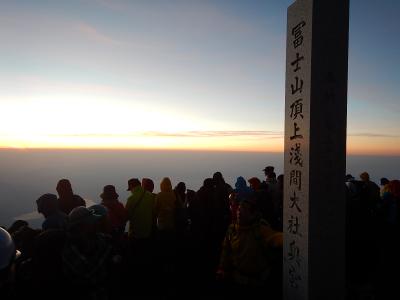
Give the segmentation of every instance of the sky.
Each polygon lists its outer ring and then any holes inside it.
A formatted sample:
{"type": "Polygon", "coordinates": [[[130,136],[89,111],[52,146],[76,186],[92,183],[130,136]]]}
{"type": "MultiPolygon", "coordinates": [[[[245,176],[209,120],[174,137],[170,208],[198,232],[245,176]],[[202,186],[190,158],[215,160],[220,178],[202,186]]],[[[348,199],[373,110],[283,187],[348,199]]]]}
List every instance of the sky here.
{"type": "MultiPolygon", "coordinates": [[[[286,27],[286,9],[294,1],[278,0],[260,1],[154,0],[150,1],[96,0],[44,1],[0,0],[0,148],[102,148],[225,150],[283,152],[286,27]]],[[[348,154],[400,155],[399,112],[397,88],[400,84],[398,56],[400,52],[400,22],[397,16],[400,11],[400,2],[393,0],[374,1],[352,0],[350,8],[349,75],[348,106],[348,154]]]]}

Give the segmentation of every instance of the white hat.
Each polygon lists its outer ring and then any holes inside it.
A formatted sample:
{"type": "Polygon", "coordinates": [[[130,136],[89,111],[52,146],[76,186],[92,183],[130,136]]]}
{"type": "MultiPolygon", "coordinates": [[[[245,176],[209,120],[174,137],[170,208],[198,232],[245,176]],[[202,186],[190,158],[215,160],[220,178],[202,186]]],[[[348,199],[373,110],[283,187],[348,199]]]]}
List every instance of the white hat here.
{"type": "Polygon", "coordinates": [[[7,231],[2,228],[0,228],[0,270],[2,270],[8,267],[13,259],[16,257],[19,252],[17,251],[16,251],[14,243],[10,235],[7,231]]]}

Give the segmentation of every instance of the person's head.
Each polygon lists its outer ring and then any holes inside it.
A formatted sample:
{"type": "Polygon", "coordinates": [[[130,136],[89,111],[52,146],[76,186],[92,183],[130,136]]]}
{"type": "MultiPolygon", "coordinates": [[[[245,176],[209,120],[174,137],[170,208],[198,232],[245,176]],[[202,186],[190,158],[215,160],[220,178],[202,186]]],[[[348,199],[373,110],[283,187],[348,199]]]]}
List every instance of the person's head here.
{"type": "Polygon", "coordinates": [[[7,230],[10,234],[11,235],[21,229],[21,228],[29,226],[29,223],[27,221],[23,220],[16,220],[7,230]]]}
{"type": "Polygon", "coordinates": [[[97,227],[97,224],[102,217],[101,215],[96,214],[94,210],[87,208],[83,206],[80,206],[73,209],[68,216],[68,230],[72,233],[81,236],[86,236],[91,234],[95,232],[97,227]]]}
{"type": "Polygon", "coordinates": [[[356,179],[350,174],[347,174],[345,177],[345,180],[346,182],[353,181],[356,179]]]}
{"type": "Polygon", "coordinates": [[[269,172],[267,176],[266,174],[267,179],[272,180],[276,180],[276,173],[274,172],[270,172],[270,174],[269,172]]]}
{"type": "Polygon", "coordinates": [[[160,185],[160,191],[163,192],[172,192],[172,185],[171,181],[168,177],[164,177],[161,182],[160,185]]]}
{"type": "Polygon", "coordinates": [[[140,181],[138,181],[140,180],[136,178],[132,178],[128,180],[128,186],[127,191],[133,191],[134,187],[135,189],[136,187],[141,185],[140,181]]]}
{"type": "Polygon", "coordinates": [[[145,190],[151,193],[154,191],[154,183],[152,179],[148,178],[143,178],[141,184],[144,189],[145,190]]]}
{"type": "Polygon", "coordinates": [[[62,179],[58,181],[57,185],[56,190],[60,198],[61,197],[72,196],[73,194],[73,192],[71,184],[69,180],[67,179],[62,179]]]}
{"type": "Polygon", "coordinates": [[[22,255],[21,254],[22,258],[30,258],[33,252],[35,247],[34,242],[38,234],[40,234],[41,230],[37,230],[33,229],[28,226],[22,226],[20,229],[12,234],[12,238],[14,242],[16,249],[20,251],[22,255]]]}
{"type": "Polygon", "coordinates": [[[213,189],[214,187],[214,182],[213,178],[206,178],[203,182],[203,187],[206,189],[213,189]]]}
{"type": "Polygon", "coordinates": [[[175,192],[176,191],[180,194],[185,194],[186,190],[186,186],[184,182],[179,182],[175,188],[175,192]]]}
{"type": "Polygon", "coordinates": [[[235,182],[235,187],[238,191],[239,190],[246,188],[247,186],[246,180],[241,176],[240,175],[237,179],[236,184],[235,182]]]}
{"type": "Polygon", "coordinates": [[[253,224],[259,217],[259,215],[255,199],[251,198],[250,198],[241,202],[239,206],[238,214],[237,216],[239,225],[240,225],[244,226],[253,224]]]}
{"type": "Polygon", "coordinates": [[[54,213],[58,210],[58,200],[57,196],[53,194],[48,193],[41,196],[36,200],[38,212],[42,214],[46,217],[54,213]]]}
{"type": "Polygon", "coordinates": [[[213,178],[215,185],[221,185],[225,184],[225,181],[221,172],[216,172],[213,174],[213,178]]]}
{"type": "Polygon", "coordinates": [[[390,181],[386,178],[381,178],[380,181],[381,186],[384,186],[388,184],[389,182],[390,181]]]}
{"type": "Polygon", "coordinates": [[[110,202],[118,200],[119,195],[118,195],[116,191],[115,186],[111,185],[107,185],[103,187],[103,192],[100,196],[102,200],[106,202],[110,202]]]}
{"type": "Polygon", "coordinates": [[[10,234],[4,229],[0,227],[0,284],[6,282],[10,277],[10,276],[13,271],[13,263],[15,259],[20,253],[17,251],[12,238],[10,234]]]}
{"type": "Polygon", "coordinates": [[[257,177],[253,177],[248,180],[248,181],[250,185],[251,188],[255,191],[259,190],[261,183],[261,182],[257,177]]]}
{"type": "Polygon", "coordinates": [[[272,166],[268,166],[263,169],[263,170],[266,177],[268,177],[269,174],[274,172],[274,167],[272,166]]]}
{"type": "Polygon", "coordinates": [[[366,182],[368,182],[370,179],[370,177],[368,173],[366,172],[364,172],[360,174],[360,177],[361,181],[366,182]]]}

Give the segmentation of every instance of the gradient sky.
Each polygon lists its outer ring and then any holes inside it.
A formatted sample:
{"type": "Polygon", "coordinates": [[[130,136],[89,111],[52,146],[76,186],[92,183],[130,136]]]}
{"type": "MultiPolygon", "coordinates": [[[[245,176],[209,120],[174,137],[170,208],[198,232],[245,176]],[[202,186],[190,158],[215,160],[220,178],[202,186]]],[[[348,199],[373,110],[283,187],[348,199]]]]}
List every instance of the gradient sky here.
{"type": "MultiPolygon", "coordinates": [[[[74,148],[164,148],[266,151],[283,151],[286,9],[293,1],[280,0],[258,1],[208,1],[204,0],[156,1],[83,0],[79,1],[15,1],[0,0],[0,147],[31,148],[39,147],[74,148]]],[[[400,107],[398,103],[400,37],[400,1],[351,0],[350,23],[348,133],[348,153],[400,155],[400,107]]]]}

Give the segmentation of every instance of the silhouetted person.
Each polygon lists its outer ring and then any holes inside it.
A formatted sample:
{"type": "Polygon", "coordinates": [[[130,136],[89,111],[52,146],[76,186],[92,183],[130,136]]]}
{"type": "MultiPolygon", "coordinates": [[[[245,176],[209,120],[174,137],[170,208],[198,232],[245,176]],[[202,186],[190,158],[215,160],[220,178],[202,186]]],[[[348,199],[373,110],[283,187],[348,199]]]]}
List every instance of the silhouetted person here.
{"type": "Polygon", "coordinates": [[[58,200],[56,195],[47,193],[41,196],[36,200],[38,212],[42,214],[45,219],[42,225],[42,230],[55,229],[65,229],[67,222],[67,215],[58,209],[58,200]]]}
{"type": "Polygon", "coordinates": [[[275,212],[274,205],[272,199],[268,194],[267,190],[262,187],[261,182],[257,177],[253,177],[248,180],[250,187],[253,190],[254,194],[254,198],[257,203],[257,206],[260,212],[263,219],[267,220],[269,224],[271,224],[276,223],[275,218],[275,212]]]}
{"type": "Polygon", "coordinates": [[[381,198],[383,197],[385,193],[389,191],[389,180],[386,178],[381,178],[380,181],[381,188],[380,190],[380,194],[381,198]]]}
{"type": "Polygon", "coordinates": [[[247,186],[246,180],[241,176],[239,177],[238,177],[235,184],[235,188],[234,192],[236,193],[236,198],[239,203],[244,200],[248,198],[252,195],[253,192],[251,188],[247,186]]]}
{"type": "Polygon", "coordinates": [[[377,212],[378,204],[380,200],[380,189],[378,185],[370,180],[370,175],[366,172],[364,172],[360,174],[360,178],[362,182],[361,191],[361,203],[368,212],[370,219],[371,217],[371,222],[375,222],[377,220],[372,220],[377,217],[376,216],[377,212]]]}
{"type": "Polygon", "coordinates": [[[178,197],[182,204],[184,204],[186,200],[186,184],[183,182],[179,182],[174,189],[175,195],[178,197]]]}
{"type": "Polygon", "coordinates": [[[63,212],[68,215],[75,207],[83,206],[87,206],[83,198],[78,195],[74,195],[70,181],[67,179],[61,179],[58,183],[56,189],[59,196],[58,202],[59,206],[59,209],[63,212]]]}
{"type": "Polygon", "coordinates": [[[44,231],[35,238],[35,246],[31,262],[32,270],[31,278],[29,282],[31,285],[30,293],[26,295],[26,298],[37,299],[54,299],[55,297],[58,299],[67,299],[64,296],[65,291],[68,287],[68,283],[64,276],[62,254],[66,240],[66,231],[58,229],[49,229],[44,231]]]}
{"type": "Polygon", "coordinates": [[[248,297],[252,299],[261,292],[271,296],[270,299],[277,299],[276,295],[281,290],[279,270],[282,268],[274,266],[281,264],[282,240],[282,233],[273,230],[266,221],[262,219],[254,198],[249,197],[245,199],[240,203],[237,223],[230,225],[225,237],[219,267],[217,274],[219,278],[229,281],[231,285],[230,295],[234,297],[248,297]]]}
{"type": "Polygon", "coordinates": [[[131,193],[131,194],[126,203],[126,209],[128,214],[129,226],[129,231],[128,235],[130,252],[128,258],[128,270],[129,277],[133,278],[133,282],[136,282],[137,290],[136,294],[140,294],[147,290],[147,286],[151,280],[151,276],[154,276],[154,253],[156,249],[154,247],[153,239],[155,231],[155,195],[142,187],[140,182],[137,178],[133,178],[128,181],[128,189],[131,193]]]}
{"type": "Polygon", "coordinates": [[[103,187],[103,192],[100,196],[102,200],[101,204],[107,208],[109,221],[111,226],[111,231],[112,235],[116,237],[120,236],[124,233],[126,224],[128,217],[127,211],[122,203],[118,199],[119,196],[116,191],[114,185],[107,185],[103,187]]]}
{"type": "Polygon", "coordinates": [[[67,220],[68,216],[60,210],[59,211],[57,196],[53,194],[44,194],[37,199],[36,202],[38,213],[42,213],[45,219],[42,225],[42,230],[55,229],[65,229],[67,225],[67,220]]]}
{"type": "Polygon", "coordinates": [[[227,183],[226,183],[224,178],[221,172],[216,172],[213,174],[214,188],[215,186],[216,201],[213,208],[214,212],[214,218],[215,234],[219,244],[221,244],[224,237],[227,229],[230,223],[229,195],[233,190],[231,186],[227,183]]]}
{"type": "Polygon", "coordinates": [[[187,229],[188,222],[187,221],[186,197],[186,184],[183,182],[179,182],[175,188],[174,187],[174,192],[176,197],[175,214],[175,222],[177,233],[181,239],[183,237],[187,229]]]}
{"type": "Polygon", "coordinates": [[[153,193],[154,189],[154,183],[152,179],[148,178],[143,178],[142,181],[141,185],[143,188],[145,190],[151,193],[153,193]]]}
{"type": "Polygon", "coordinates": [[[197,220],[198,224],[195,226],[201,226],[200,234],[197,240],[197,250],[202,254],[199,254],[202,259],[200,260],[199,273],[204,281],[204,286],[210,286],[214,277],[213,275],[218,262],[219,248],[220,245],[217,245],[220,233],[220,229],[215,233],[216,215],[214,209],[217,202],[217,195],[213,178],[204,179],[203,185],[197,193],[198,209],[198,213],[199,219],[197,220]]]}
{"type": "Polygon", "coordinates": [[[108,287],[107,285],[113,250],[110,239],[106,236],[96,231],[97,223],[102,217],[95,214],[93,210],[81,206],[73,209],[69,215],[67,237],[62,253],[63,271],[69,284],[68,289],[64,290],[72,297],[82,299],[107,299],[108,287]]]}
{"type": "Polygon", "coordinates": [[[16,220],[16,221],[12,223],[12,224],[7,230],[11,235],[15,232],[19,230],[23,227],[25,227],[29,226],[29,223],[27,221],[23,220],[16,220]]]}
{"type": "Polygon", "coordinates": [[[128,191],[131,191],[131,196],[127,199],[126,206],[125,205],[127,211],[129,223],[129,238],[132,240],[149,239],[152,235],[154,227],[154,222],[155,218],[154,214],[155,200],[154,196],[151,192],[147,191],[141,186],[140,182],[137,178],[133,178],[128,181],[128,191]]]}
{"type": "Polygon", "coordinates": [[[270,182],[276,183],[276,175],[274,171],[274,167],[272,166],[268,166],[263,169],[266,178],[265,182],[269,183],[270,182]]]}
{"type": "Polygon", "coordinates": [[[164,177],[160,184],[160,193],[157,194],[156,199],[156,205],[155,209],[157,221],[157,225],[158,231],[164,234],[168,234],[175,233],[176,228],[175,224],[176,202],[176,197],[174,191],[173,191],[171,182],[169,178],[164,177]]]}
{"type": "Polygon", "coordinates": [[[374,278],[377,282],[378,289],[378,293],[377,299],[395,299],[394,295],[398,295],[398,276],[392,275],[397,273],[400,267],[400,259],[399,255],[400,249],[400,222],[399,218],[400,214],[400,180],[392,180],[387,184],[389,189],[383,194],[382,201],[383,223],[383,229],[380,233],[379,243],[380,255],[379,264],[374,278]]]}

